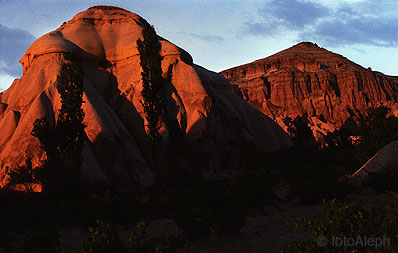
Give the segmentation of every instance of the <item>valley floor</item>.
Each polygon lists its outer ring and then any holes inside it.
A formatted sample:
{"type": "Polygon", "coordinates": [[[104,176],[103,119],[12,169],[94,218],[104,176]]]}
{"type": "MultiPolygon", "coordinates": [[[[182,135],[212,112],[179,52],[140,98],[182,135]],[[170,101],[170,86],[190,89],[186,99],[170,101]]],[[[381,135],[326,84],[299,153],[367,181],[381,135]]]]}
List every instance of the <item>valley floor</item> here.
{"type": "MultiPolygon", "coordinates": [[[[208,236],[193,242],[195,247],[191,252],[210,253],[251,252],[255,253],[259,252],[278,252],[292,242],[302,240],[306,238],[306,234],[295,230],[289,223],[295,221],[298,217],[316,219],[320,217],[318,210],[320,204],[309,206],[300,204],[294,201],[286,203],[280,204],[276,207],[266,207],[264,215],[253,217],[246,217],[245,222],[240,231],[240,235],[228,236],[218,236],[216,235],[208,236]]],[[[60,232],[60,237],[61,247],[63,252],[78,252],[84,240],[88,236],[88,232],[84,232],[81,228],[71,228],[60,232]]],[[[378,206],[394,199],[391,195],[386,193],[379,193],[369,190],[361,194],[351,194],[346,196],[343,202],[359,202],[365,205],[378,206]]],[[[154,236],[164,234],[169,234],[178,233],[178,228],[173,220],[167,219],[161,220],[154,220],[150,222],[148,234],[154,236]]],[[[129,235],[133,229],[128,229],[119,227],[118,231],[122,240],[127,243],[129,235]]],[[[176,252],[188,252],[185,250],[180,250],[176,252]]]]}

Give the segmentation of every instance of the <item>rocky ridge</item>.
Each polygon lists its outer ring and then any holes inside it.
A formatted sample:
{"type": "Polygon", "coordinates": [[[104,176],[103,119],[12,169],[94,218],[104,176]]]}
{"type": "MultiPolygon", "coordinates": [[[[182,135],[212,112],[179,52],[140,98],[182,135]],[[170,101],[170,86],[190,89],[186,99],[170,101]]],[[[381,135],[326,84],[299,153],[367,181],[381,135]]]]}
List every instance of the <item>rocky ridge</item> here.
{"type": "Polygon", "coordinates": [[[302,42],[290,48],[266,58],[255,61],[251,63],[235,67],[221,72],[242,96],[248,102],[268,116],[272,118],[286,130],[290,121],[296,117],[306,115],[316,138],[320,138],[328,133],[340,128],[345,124],[356,122],[365,114],[367,108],[374,105],[385,105],[391,108],[397,115],[398,111],[398,77],[388,76],[370,69],[366,69],[342,56],[329,51],[309,42],[302,42]]]}

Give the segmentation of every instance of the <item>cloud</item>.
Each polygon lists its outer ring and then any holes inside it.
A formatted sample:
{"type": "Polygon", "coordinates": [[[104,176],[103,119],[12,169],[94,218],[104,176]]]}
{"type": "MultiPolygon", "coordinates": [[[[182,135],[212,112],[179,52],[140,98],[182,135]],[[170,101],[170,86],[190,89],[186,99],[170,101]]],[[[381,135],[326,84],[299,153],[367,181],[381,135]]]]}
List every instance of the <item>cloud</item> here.
{"type": "Polygon", "coordinates": [[[184,34],[193,38],[196,39],[207,42],[216,42],[218,43],[223,41],[225,39],[222,36],[216,35],[201,34],[195,33],[184,33],[184,34]]]}
{"type": "Polygon", "coordinates": [[[12,29],[0,24],[0,75],[7,75],[15,77],[22,75],[22,68],[20,65],[19,60],[22,56],[28,47],[32,44],[35,39],[33,35],[26,31],[19,29],[12,29]]]}
{"type": "Polygon", "coordinates": [[[327,16],[329,13],[329,9],[321,4],[299,1],[301,0],[273,0],[265,7],[258,10],[258,14],[261,18],[261,21],[246,23],[249,33],[260,35],[274,33],[286,29],[303,29],[304,27],[312,24],[321,18],[327,16]]]}
{"type": "Polygon", "coordinates": [[[268,37],[278,33],[290,34],[293,40],[306,40],[318,42],[328,46],[339,46],[359,44],[380,46],[387,47],[398,47],[398,16],[391,15],[391,11],[397,10],[397,5],[382,1],[372,8],[372,4],[366,1],[352,1],[341,3],[336,8],[328,7],[320,3],[296,0],[283,1],[277,0],[273,0],[271,3],[267,4],[267,8],[259,8],[258,13],[260,18],[255,21],[247,22],[245,25],[246,32],[253,35],[268,37]]]}
{"type": "Polygon", "coordinates": [[[300,34],[300,39],[312,38],[318,41],[323,41],[330,45],[346,45],[363,44],[387,47],[398,47],[398,18],[384,18],[386,19],[355,17],[356,18],[352,18],[345,21],[341,20],[325,21],[318,24],[313,31],[300,34]]]}
{"type": "Polygon", "coordinates": [[[5,75],[0,74],[0,92],[4,91],[5,90],[10,87],[10,86],[15,79],[15,77],[10,76],[5,74],[5,75]]]}
{"type": "Polygon", "coordinates": [[[329,11],[325,6],[315,3],[305,2],[298,0],[274,0],[265,8],[259,10],[259,15],[271,16],[274,20],[275,18],[278,25],[289,27],[301,28],[309,24],[315,23],[313,21],[328,15],[329,11]]]}

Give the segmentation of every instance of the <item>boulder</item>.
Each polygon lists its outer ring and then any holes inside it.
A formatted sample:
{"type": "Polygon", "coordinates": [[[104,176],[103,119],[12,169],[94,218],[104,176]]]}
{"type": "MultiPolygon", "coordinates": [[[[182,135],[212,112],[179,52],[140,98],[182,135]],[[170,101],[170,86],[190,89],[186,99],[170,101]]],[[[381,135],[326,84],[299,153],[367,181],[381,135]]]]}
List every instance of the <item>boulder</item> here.
{"type": "Polygon", "coordinates": [[[364,185],[368,184],[372,180],[378,180],[384,177],[389,177],[393,175],[398,175],[398,141],[394,141],[386,146],[380,150],[368,161],[358,170],[354,174],[350,176],[350,180],[357,185],[364,185]]]}

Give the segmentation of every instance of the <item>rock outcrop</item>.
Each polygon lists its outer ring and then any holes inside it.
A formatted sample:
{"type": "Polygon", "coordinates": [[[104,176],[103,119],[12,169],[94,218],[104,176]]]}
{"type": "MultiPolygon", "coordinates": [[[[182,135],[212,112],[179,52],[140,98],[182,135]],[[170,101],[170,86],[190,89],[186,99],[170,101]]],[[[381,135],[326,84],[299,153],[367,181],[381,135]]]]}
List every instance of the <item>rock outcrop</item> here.
{"type": "Polygon", "coordinates": [[[360,66],[340,55],[331,52],[319,47],[315,44],[308,42],[303,42],[264,59],[257,60],[251,63],[229,69],[221,72],[242,95],[244,99],[270,117],[286,129],[290,119],[306,114],[315,136],[317,138],[342,127],[348,119],[356,121],[364,115],[368,107],[375,105],[385,105],[391,107],[394,112],[398,114],[398,78],[385,75],[360,66]]]}
{"type": "MultiPolygon", "coordinates": [[[[155,177],[152,167],[153,162],[145,129],[145,119],[141,102],[141,70],[136,42],[142,35],[143,19],[137,15],[116,7],[97,6],[80,13],[54,31],[47,34],[35,41],[22,57],[20,61],[23,67],[23,76],[15,81],[9,89],[0,94],[0,187],[7,183],[7,171],[24,162],[26,158],[32,159],[33,164],[38,164],[45,154],[40,150],[38,140],[31,136],[34,121],[44,115],[54,121],[61,105],[60,98],[56,89],[62,64],[66,62],[77,62],[85,73],[84,82],[84,105],[86,132],[89,140],[84,148],[82,175],[88,182],[101,183],[119,190],[129,190],[146,187],[153,184],[155,177]]],[[[171,129],[170,125],[176,126],[185,140],[189,140],[199,151],[207,154],[209,162],[208,167],[202,169],[207,173],[217,173],[227,169],[239,169],[239,153],[248,146],[262,152],[273,151],[290,144],[290,139],[282,129],[271,119],[249,105],[232,91],[230,84],[222,75],[212,72],[194,64],[192,58],[187,52],[164,39],[160,37],[163,75],[169,81],[165,87],[168,112],[168,116],[175,124],[167,124],[160,130],[164,139],[169,139],[171,129]]]]}
{"type": "MultiPolygon", "coordinates": [[[[394,176],[398,175],[398,159],[397,161],[398,153],[398,140],[387,145],[380,150],[368,161],[358,170],[354,174],[350,176],[352,182],[357,185],[366,185],[370,181],[376,177],[384,178],[385,179],[394,176]]],[[[394,180],[397,178],[389,178],[394,180]]]]}

